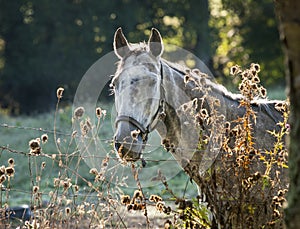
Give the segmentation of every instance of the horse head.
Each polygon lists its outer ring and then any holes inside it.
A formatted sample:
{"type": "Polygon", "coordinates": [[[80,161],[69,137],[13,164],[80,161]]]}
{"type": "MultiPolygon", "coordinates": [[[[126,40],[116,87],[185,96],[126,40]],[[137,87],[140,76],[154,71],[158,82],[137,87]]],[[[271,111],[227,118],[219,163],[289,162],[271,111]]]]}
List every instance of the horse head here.
{"type": "Polygon", "coordinates": [[[113,88],[115,99],[115,104],[117,115],[115,122],[116,129],[114,137],[114,145],[119,157],[124,161],[135,161],[141,158],[142,151],[147,141],[148,133],[154,129],[157,122],[160,111],[162,107],[162,85],[161,64],[160,60],[163,50],[163,45],[161,36],[157,29],[152,29],[149,39],[147,43],[132,44],[128,43],[120,27],[115,33],[114,40],[114,51],[120,61],[118,67],[111,84],[113,88]]]}

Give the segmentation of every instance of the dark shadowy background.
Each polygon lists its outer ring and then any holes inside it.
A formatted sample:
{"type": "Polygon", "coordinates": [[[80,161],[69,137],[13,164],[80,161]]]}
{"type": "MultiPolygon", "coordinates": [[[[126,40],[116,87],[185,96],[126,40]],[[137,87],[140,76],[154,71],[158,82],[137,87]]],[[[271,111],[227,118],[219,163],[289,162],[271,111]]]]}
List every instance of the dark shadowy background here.
{"type": "Polygon", "coordinates": [[[284,77],[283,54],[281,50],[277,23],[274,11],[273,0],[158,0],[120,0],[116,1],[108,0],[65,0],[61,1],[43,0],[16,0],[12,1],[0,0],[0,108],[11,114],[30,114],[48,111],[56,102],[55,90],[59,86],[63,86],[66,90],[64,101],[71,102],[78,84],[81,78],[89,67],[99,58],[112,50],[112,43],[115,30],[121,26],[129,41],[138,42],[147,39],[151,28],[155,27],[159,29],[166,43],[174,44],[190,51],[199,57],[208,65],[219,81],[225,84],[232,84],[229,74],[229,69],[232,65],[237,64],[247,67],[253,62],[260,63],[262,70],[260,76],[264,86],[274,88],[278,85],[284,86],[284,77]]]}

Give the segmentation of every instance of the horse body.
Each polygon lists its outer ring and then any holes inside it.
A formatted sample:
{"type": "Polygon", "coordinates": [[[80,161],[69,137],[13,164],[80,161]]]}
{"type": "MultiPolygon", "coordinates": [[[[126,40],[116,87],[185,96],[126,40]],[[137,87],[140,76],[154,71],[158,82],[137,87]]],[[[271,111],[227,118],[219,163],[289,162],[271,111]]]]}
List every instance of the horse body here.
{"type": "MultiPolygon", "coordinates": [[[[200,188],[201,192],[207,195],[208,202],[219,201],[219,205],[215,205],[212,211],[219,216],[215,216],[218,225],[225,224],[230,217],[232,221],[228,227],[234,227],[234,221],[228,210],[232,202],[223,200],[225,194],[219,193],[218,178],[211,179],[212,173],[225,175],[223,188],[233,195],[240,196],[240,191],[234,185],[235,170],[225,166],[222,159],[226,153],[223,148],[223,141],[225,133],[225,122],[233,123],[245,114],[245,108],[239,105],[244,96],[230,93],[222,86],[213,82],[205,75],[198,71],[194,72],[168,62],[161,58],[163,47],[161,36],[157,30],[153,29],[148,42],[133,46],[128,43],[120,28],[115,35],[114,46],[116,55],[120,58],[118,69],[112,81],[115,93],[116,108],[118,116],[116,122],[115,147],[121,159],[128,161],[135,161],[140,159],[143,148],[147,140],[147,134],[155,128],[161,136],[162,142],[166,149],[171,152],[181,166],[196,183],[200,188]],[[199,124],[195,118],[196,114],[203,112],[207,117],[199,124]],[[207,136],[210,142],[203,143],[207,136]],[[209,175],[205,172],[211,168],[209,175]]],[[[282,114],[274,108],[279,101],[268,101],[264,99],[258,99],[251,102],[252,109],[255,113],[256,118],[252,120],[253,135],[255,148],[263,152],[273,149],[275,138],[266,131],[275,129],[278,122],[282,121],[282,114]]],[[[257,159],[251,166],[249,174],[256,171],[264,171],[265,165],[257,159]]],[[[256,192],[248,196],[259,202],[262,198],[256,192]]],[[[257,217],[262,222],[267,214],[260,211],[257,217]]],[[[285,176],[284,170],[280,176],[285,176]]]]}

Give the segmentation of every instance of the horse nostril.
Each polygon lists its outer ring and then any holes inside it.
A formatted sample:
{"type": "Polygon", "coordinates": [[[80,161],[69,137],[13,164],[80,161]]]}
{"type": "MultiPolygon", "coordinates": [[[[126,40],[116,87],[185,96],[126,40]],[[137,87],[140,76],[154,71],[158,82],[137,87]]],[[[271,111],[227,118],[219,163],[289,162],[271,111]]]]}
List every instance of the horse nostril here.
{"type": "Polygon", "coordinates": [[[121,146],[121,143],[116,142],[115,144],[115,148],[117,152],[121,146]]]}

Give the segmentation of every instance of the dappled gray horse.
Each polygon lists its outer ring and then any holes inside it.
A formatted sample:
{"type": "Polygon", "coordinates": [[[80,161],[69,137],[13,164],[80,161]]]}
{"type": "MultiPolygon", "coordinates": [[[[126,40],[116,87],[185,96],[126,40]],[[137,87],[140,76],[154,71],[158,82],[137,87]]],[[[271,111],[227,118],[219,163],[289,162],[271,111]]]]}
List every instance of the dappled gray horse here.
{"type": "MultiPolygon", "coordinates": [[[[166,149],[171,152],[181,166],[196,183],[203,190],[203,175],[207,169],[213,166],[222,151],[222,144],[224,132],[224,126],[227,121],[231,122],[244,115],[245,109],[240,106],[241,95],[230,93],[222,86],[214,82],[208,77],[198,71],[193,71],[178,65],[169,62],[161,58],[164,49],[161,35],[156,29],[152,29],[148,43],[129,44],[119,27],[115,34],[114,41],[114,50],[119,59],[118,68],[112,80],[117,116],[115,121],[116,129],[114,138],[115,142],[115,148],[119,157],[124,161],[136,161],[142,158],[142,152],[147,141],[148,134],[156,128],[166,149]],[[195,115],[201,111],[209,117],[214,115],[215,120],[209,119],[214,125],[207,122],[200,125],[195,120],[195,115]],[[205,147],[199,146],[200,141],[206,143],[205,147]],[[205,140],[202,136],[208,136],[209,143],[205,140]],[[186,79],[187,75],[194,80],[186,79]]],[[[256,120],[253,120],[253,128],[255,147],[263,151],[272,149],[275,139],[265,130],[273,130],[278,122],[282,120],[282,114],[274,108],[277,101],[268,101],[264,99],[257,99],[252,104],[252,108],[256,113],[256,120]]],[[[218,222],[214,224],[219,226],[226,221],[225,212],[223,212],[224,216],[217,216],[218,222]]],[[[255,169],[259,170],[263,162],[257,164],[255,169]]],[[[265,214],[261,213],[262,221],[265,214]]],[[[233,187],[232,183],[228,187],[233,187]]]]}

